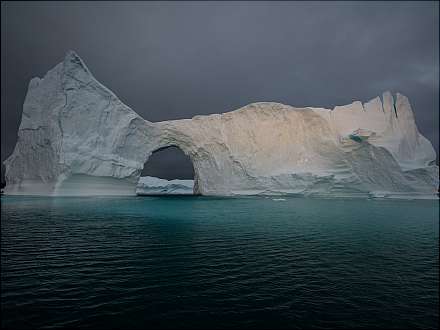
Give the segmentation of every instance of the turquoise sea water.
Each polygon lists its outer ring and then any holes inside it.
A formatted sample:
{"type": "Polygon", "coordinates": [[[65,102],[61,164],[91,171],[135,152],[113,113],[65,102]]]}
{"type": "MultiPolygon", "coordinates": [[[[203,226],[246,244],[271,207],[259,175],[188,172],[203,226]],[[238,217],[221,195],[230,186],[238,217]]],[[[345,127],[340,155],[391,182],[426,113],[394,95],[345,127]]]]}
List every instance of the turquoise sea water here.
{"type": "Polygon", "coordinates": [[[112,328],[321,328],[438,328],[439,286],[439,244],[438,201],[348,200],[286,198],[282,201],[274,198],[142,197],[116,198],[46,198],[1,196],[1,294],[2,328],[48,328],[55,327],[112,328]]]}

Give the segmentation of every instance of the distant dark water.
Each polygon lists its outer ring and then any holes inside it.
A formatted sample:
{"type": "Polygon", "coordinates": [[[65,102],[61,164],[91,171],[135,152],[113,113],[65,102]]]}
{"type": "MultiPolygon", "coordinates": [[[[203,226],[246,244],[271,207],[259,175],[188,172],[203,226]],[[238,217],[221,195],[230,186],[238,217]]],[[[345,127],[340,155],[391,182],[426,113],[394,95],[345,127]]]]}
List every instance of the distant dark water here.
{"type": "Polygon", "coordinates": [[[6,197],[1,198],[1,303],[3,328],[41,328],[62,327],[105,328],[238,328],[438,328],[439,286],[438,201],[391,201],[290,199],[275,201],[271,198],[252,198],[230,199],[194,197],[56,198],[6,197]]]}

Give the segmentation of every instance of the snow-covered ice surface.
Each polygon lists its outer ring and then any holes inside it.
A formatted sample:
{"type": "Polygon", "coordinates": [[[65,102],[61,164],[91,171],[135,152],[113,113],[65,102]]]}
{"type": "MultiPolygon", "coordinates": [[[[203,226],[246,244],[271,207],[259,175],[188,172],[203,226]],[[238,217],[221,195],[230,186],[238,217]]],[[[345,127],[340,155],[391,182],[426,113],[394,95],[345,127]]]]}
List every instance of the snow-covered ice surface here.
{"type": "Polygon", "coordinates": [[[205,195],[288,195],[331,197],[364,197],[435,198],[438,186],[438,167],[435,163],[436,155],[431,143],[418,131],[408,98],[398,93],[394,96],[388,92],[365,103],[358,101],[331,109],[307,107],[299,108],[272,102],[253,103],[234,111],[219,114],[153,123],[144,119],[123,103],[109,90],[97,81],[77,54],[69,52],[63,62],[54,67],[42,79],[36,78],[31,80],[23,108],[22,119],[14,152],[6,161],[6,194],[63,195],[135,195],[137,183],[145,162],[154,151],[170,146],[178,146],[192,160],[195,174],[194,193],[205,195]]]}
{"type": "Polygon", "coordinates": [[[193,195],[194,180],[178,180],[180,179],[168,180],[150,176],[140,177],[140,178],[136,188],[136,194],[139,195],[193,195]]]}

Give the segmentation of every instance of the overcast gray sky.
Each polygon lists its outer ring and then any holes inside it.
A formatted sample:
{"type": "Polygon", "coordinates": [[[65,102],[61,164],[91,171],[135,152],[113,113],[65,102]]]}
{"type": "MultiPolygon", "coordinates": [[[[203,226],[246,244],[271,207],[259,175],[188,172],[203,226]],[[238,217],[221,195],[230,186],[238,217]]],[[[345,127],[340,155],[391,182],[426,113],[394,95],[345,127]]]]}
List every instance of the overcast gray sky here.
{"type": "MultiPolygon", "coordinates": [[[[28,82],[32,77],[41,76],[62,60],[68,49],[76,50],[97,79],[114,92],[125,103],[146,119],[153,121],[186,118],[196,115],[224,112],[258,101],[275,101],[296,106],[334,107],[358,100],[365,102],[387,90],[406,94],[412,103],[419,129],[433,144],[438,153],[439,71],[439,8],[436,2],[392,2],[159,2],[2,2],[1,88],[1,162],[10,155],[15,144],[28,82]]],[[[164,150],[148,165],[156,175],[184,178],[190,176],[190,166],[183,157],[164,150]]]]}

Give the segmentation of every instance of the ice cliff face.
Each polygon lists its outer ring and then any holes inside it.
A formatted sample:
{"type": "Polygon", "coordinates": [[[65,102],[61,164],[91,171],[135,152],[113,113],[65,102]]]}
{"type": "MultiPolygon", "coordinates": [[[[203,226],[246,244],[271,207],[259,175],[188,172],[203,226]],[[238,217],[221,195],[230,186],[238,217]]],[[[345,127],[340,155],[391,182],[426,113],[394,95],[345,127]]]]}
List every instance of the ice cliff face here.
{"type": "Polygon", "coordinates": [[[43,79],[34,78],[30,83],[24,106],[17,144],[13,153],[5,162],[7,186],[5,192],[11,194],[78,195],[134,195],[140,173],[149,156],[156,150],[170,146],[177,146],[192,159],[195,174],[194,192],[206,195],[263,194],[295,194],[311,196],[346,196],[435,195],[438,184],[438,168],[435,164],[436,155],[431,143],[418,132],[410,104],[405,96],[398,94],[394,97],[388,92],[364,104],[357,102],[331,110],[320,108],[297,108],[277,103],[255,103],[227,113],[154,123],[144,120],[95,79],[80,58],[74,52],[69,52],[63,62],[48,72],[43,79]]]}
{"type": "Polygon", "coordinates": [[[139,195],[193,195],[194,180],[181,180],[177,179],[173,180],[167,180],[149,176],[144,177],[140,177],[139,181],[136,188],[136,194],[139,195]]]}
{"type": "Polygon", "coordinates": [[[22,119],[18,134],[18,141],[13,153],[5,162],[6,169],[7,193],[40,194],[134,194],[134,188],[146,157],[146,141],[156,134],[154,127],[121,102],[112,92],[96,81],[81,59],[74,52],[69,52],[63,62],[48,72],[43,79],[35,78],[31,80],[23,107],[22,119]]]}

